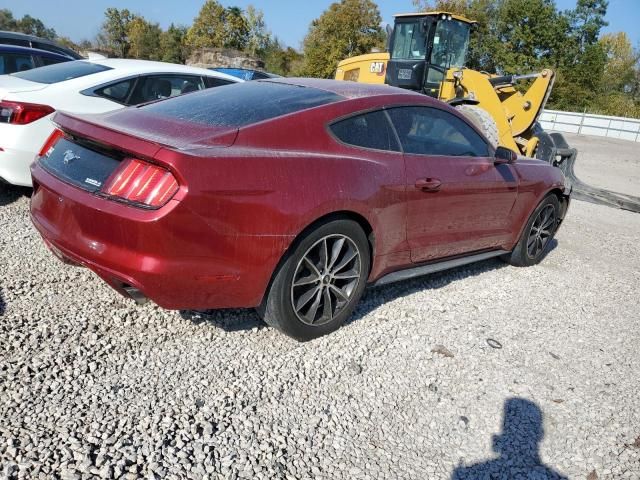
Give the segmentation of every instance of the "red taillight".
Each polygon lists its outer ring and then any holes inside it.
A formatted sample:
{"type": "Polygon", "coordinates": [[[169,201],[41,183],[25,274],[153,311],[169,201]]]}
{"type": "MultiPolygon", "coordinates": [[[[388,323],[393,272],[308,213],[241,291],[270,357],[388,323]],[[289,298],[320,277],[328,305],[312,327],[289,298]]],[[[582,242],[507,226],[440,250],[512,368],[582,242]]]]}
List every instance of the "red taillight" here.
{"type": "Polygon", "coordinates": [[[44,117],[54,112],[56,110],[47,105],[35,104],[21,102],[5,101],[0,101],[0,123],[5,123],[19,125],[23,125],[31,123],[44,117]]]}
{"type": "Polygon", "coordinates": [[[56,128],[49,137],[44,144],[41,149],[39,153],[40,157],[47,155],[50,151],[60,139],[64,137],[64,133],[60,130],[56,128]]]}
{"type": "Polygon", "coordinates": [[[137,159],[127,158],[114,174],[102,190],[105,194],[116,197],[135,203],[157,208],[163,206],[175,195],[179,187],[177,181],[170,171],[155,165],[137,159]]]}

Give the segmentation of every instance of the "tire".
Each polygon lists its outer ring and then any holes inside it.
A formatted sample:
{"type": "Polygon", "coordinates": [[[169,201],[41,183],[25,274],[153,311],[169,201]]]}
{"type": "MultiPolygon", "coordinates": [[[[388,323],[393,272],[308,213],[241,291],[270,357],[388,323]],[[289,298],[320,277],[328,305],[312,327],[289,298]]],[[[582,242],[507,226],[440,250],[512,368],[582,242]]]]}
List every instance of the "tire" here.
{"type": "Polygon", "coordinates": [[[498,146],[499,142],[499,134],[496,122],[490,114],[485,110],[475,105],[463,104],[455,107],[458,111],[468,118],[485,136],[494,148],[498,146]]]}
{"type": "Polygon", "coordinates": [[[559,201],[555,195],[550,194],[541,201],[530,217],[517,244],[511,253],[501,257],[505,261],[511,265],[520,267],[531,266],[539,263],[544,257],[548,251],[557,230],[560,210],[559,201]],[[551,214],[547,220],[546,214],[551,214]]]}
{"type": "Polygon", "coordinates": [[[262,304],[258,309],[258,313],[267,324],[300,341],[306,341],[322,336],[338,329],[352,313],[364,292],[370,268],[370,249],[368,240],[362,228],[354,221],[343,219],[334,219],[322,223],[314,227],[298,239],[275,273],[273,280],[262,304]],[[323,259],[323,251],[327,252],[323,259]]]}

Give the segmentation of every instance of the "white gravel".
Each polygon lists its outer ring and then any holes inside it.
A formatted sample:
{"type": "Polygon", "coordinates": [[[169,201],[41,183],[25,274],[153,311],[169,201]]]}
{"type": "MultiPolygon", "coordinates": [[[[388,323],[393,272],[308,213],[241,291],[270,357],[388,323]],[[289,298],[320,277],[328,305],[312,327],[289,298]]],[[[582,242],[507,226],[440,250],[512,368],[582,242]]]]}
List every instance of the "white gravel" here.
{"type": "Polygon", "coordinates": [[[252,311],[227,311],[204,315],[165,311],[151,305],[141,308],[115,294],[89,271],[65,266],[48,252],[28,219],[28,198],[0,186],[0,440],[0,478],[299,479],[413,479],[482,478],[492,472],[503,478],[640,479],[640,215],[574,201],[555,248],[540,266],[524,269],[509,267],[496,260],[392,286],[369,290],[353,321],[333,335],[302,345],[260,324],[252,311]],[[507,404],[510,412],[503,431],[503,412],[507,404]]]}

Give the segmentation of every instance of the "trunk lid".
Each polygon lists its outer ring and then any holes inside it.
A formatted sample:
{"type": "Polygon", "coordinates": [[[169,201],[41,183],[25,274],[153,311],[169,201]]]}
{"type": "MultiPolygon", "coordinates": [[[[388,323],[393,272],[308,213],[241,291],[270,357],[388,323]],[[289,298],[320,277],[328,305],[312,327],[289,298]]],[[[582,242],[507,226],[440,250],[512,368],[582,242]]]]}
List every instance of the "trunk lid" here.
{"type": "MultiPolygon", "coordinates": [[[[221,127],[208,125],[163,117],[135,107],[131,107],[102,114],[77,116],[76,119],[102,129],[114,131],[132,137],[161,146],[179,150],[186,150],[204,147],[227,147],[233,145],[237,137],[238,127],[221,127]]],[[[53,121],[58,122],[58,116],[53,121]]],[[[65,113],[66,118],[71,116],[65,113]]],[[[80,127],[79,123],[75,126],[80,127]]]]}
{"type": "Polygon", "coordinates": [[[159,163],[166,168],[172,169],[173,165],[158,161],[155,156],[162,148],[179,149],[189,149],[201,147],[225,147],[233,144],[239,129],[214,127],[160,119],[150,115],[140,115],[140,111],[131,108],[105,114],[79,116],[58,112],[52,119],[66,134],[38,160],[42,168],[65,182],[92,193],[100,193],[107,181],[125,158],[134,158],[159,163]]]}
{"type": "Polygon", "coordinates": [[[123,154],[88,142],[66,138],[61,138],[39,161],[42,168],[58,178],[77,187],[93,193],[99,192],[108,179],[118,167],[123,158],[123,154]]]}
{"type": "Polygon", "coordinates": [[[8,95],[18,93],[37,91],[47,88],[50,85],[29,81],[9,75],[2,75],[0,78],[0,99],[4,99],[8,95]]]}

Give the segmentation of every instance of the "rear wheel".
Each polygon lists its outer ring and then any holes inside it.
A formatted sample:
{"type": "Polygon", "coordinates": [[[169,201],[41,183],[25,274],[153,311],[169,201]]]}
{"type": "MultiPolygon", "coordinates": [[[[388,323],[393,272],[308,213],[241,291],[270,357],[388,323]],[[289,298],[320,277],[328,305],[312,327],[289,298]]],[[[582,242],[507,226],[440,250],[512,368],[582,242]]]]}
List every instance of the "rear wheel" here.
{"type": "Polygon", "coordinates": [[[498,146],[499,142],[499,134],[497,125],[494,119],[486,110],[474,105],[464,104],[454,107],[469,119],[485,136],[494,148],[498,146]]]}
{"type": "Polygon", "coordinates": [[[558,226],[559,214],[560,209],[558,200],[555,195],[549,194],[537,207],[529,219],[520,239],[511,254],[506,255],[502,258],[513,266],[530,266],[538,263],[543,259],[551,244],[558,226]]]}
{"type": "Polygon", "coordinates": [[[304,341],[319,337],[335,330],[350,316],[362,295],[370,269],[370,256],[369,243],[363,230],[355,221],[340,219],[321,224],[303,236],[296,244],[276,273],[265,299],[258,312],[267,324],[298,340],[304,341]]]}

